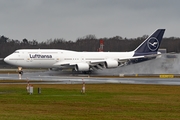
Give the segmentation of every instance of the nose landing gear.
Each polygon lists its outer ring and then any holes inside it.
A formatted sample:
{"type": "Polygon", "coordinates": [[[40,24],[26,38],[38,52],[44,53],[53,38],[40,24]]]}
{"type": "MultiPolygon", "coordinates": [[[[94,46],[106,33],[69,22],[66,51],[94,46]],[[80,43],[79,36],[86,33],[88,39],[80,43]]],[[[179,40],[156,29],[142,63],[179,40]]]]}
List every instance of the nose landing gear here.
{"type": "Polygon", "coordinates": [[[18,67],[19,78],[20,80],[23,74],[22,67],[18,67]]]}

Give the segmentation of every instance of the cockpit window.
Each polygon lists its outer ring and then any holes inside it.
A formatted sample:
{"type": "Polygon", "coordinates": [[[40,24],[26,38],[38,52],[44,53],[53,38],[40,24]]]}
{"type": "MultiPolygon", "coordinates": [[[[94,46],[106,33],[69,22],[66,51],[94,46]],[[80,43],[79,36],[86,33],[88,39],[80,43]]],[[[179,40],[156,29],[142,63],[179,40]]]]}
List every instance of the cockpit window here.
{"type": "Polygon", "coordinates": [[[19,53],[19,51],[15,51],[14,53],[19,53]]]}

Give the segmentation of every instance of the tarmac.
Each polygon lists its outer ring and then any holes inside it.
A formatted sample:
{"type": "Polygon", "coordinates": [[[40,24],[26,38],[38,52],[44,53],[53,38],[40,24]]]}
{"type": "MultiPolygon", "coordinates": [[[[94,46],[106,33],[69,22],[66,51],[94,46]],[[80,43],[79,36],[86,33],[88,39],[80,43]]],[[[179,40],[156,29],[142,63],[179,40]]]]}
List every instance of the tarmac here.
{"type": "MultiPolygon", "coordinates": [[[[180,85],[180,68],[179,70],[180,62],[180,54],[163,54],[161,57],[156,59],[144,62],[116,68],[112,69],[108,69],[98,70],[89,74],[84,74],[76,72],[68,71],[62,71],[38,70],[30,70],[28,71],[24,70],[24,73],[20,79],[18,73],[13,72],[4,74],[0,74],[0,80],[8,81],[9,80],[20,80],[33,82],[36,84],[77,84],[82,83],[82,82],[95,84],[100,83],[116,83],[121,84],[119,83],[128,84],[151,84],[172,85],[180,85]]],[[[0,84],[16,84],[13,82],[0,82],[0,84]]],[[[18,83],[20,82],[15,82],[18,83]]],[[[22,84],[24,83],[23,81],[22,84]]]]}
{"type": "Polygon", "coordinates": [[[164,77],[160,77],[160,75],[152,76],[134,76],[135,75],[129,76],[125,76],[127,75],[121,76],[103,76],[80,74],[67,74],[69,73],[63,74],[57,74],[61,72],[51,71],[45,71],[39,72],[35,71],[37,72],[25,72],[20,78],[18,74],[0,74],[0,79],[1,81],[3,80],[4,82],[0,82],[0,84],[26,84],[27,81],[31,82],[31,84],[81,84],[84,82],[90,84],[108,83],[125,84],[147,84],[174,85],[180,85],[180,78],[178,77],[176,78],[170,74],[164,75],[164,77]],[[10,82],[8,81],[12,81],[13,80],[18,82],[10,82]]]}

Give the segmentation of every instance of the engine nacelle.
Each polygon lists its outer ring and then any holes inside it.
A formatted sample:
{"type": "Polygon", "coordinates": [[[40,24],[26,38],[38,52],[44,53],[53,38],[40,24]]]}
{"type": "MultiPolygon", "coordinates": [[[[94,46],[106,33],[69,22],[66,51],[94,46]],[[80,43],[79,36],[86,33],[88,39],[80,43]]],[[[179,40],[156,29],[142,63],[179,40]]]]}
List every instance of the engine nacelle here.
{"type": "Polygon", "coordinates": [[[90,67],[89,64],[85,63],[79,63],[75,66],[75,70],[78,71],[89,71],[90,67]]]}
{"type": "Polygon", "coordinates": [[[119,63],[118,65],[118,61],[114,60],[107,60],[105,63],[106,68],[114,68],[118,67],[119,63]]]}

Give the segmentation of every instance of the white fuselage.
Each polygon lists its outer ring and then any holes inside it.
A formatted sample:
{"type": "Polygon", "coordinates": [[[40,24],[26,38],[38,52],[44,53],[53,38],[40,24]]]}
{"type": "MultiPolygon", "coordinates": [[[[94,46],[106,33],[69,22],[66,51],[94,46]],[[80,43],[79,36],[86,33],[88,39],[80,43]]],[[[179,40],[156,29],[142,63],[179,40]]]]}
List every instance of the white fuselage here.
{"type": "Polygon", "coordinates": [[[68,64],[81,63],[88,63],[94,61],[92,62],[98,61],[96,62],[108,60],[109,59],[118,61],[119,60],[125,58],[129,58],[133,56],[134,52],[78,52],[66,50],[52,49],[20,49],[22,50],[17,50],[13,53],[5,58],[4,61],[10,64],[17,66],[25,67],[30,68],[51,68],[58,67],[58,62],[59,63],[63,64],[70,63],[68,64]],[[55,65],[56,63],[57,65],[55,65]]]}

